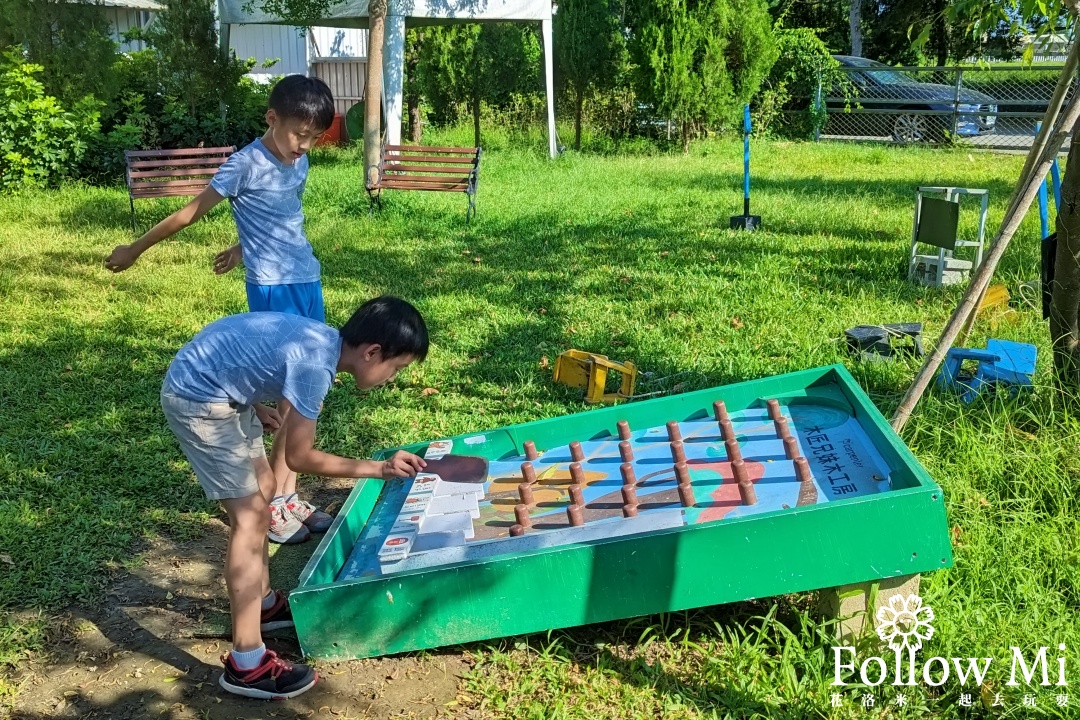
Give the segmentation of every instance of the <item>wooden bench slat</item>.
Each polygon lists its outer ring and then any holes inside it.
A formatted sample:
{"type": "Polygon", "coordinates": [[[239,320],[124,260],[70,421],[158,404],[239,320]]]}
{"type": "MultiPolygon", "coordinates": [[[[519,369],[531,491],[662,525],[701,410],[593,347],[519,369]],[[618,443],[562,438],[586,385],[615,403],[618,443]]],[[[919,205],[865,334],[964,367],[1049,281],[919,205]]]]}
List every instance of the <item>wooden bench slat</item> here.
{"type": "Polygon", "coordinates": [[[426,146],[391,145],[384,145],[384,151],[409,152],[433,152],[448,153],[475,156],[477,148],[426,146]]]}
{"type": "Polygon", "coordinates": [[[166,161],[146,160],[130,161],[127,166],[131,169],[160,169],[172,167],[211,166],[215,169],[229,158],[222,156],[213,158],[195,158],[168,160],[166,161]]]}
{"type": "Polygon", "coordinates": [[[132,183],[130,187],[134,188],[169,187],[200,187],[208,185],[210,180],[209,178],[195,178],[193,179],[161,180],[149,180],[132,183]]]}
{"type": "Polygon", "coordinates": [[[128,150],[124,152],[126,157],[144,158],[151,157],[169,157],[192,156],[220,154],[230,154],[236,151],[234,146],[228,147],[200,148],[169,149],[147,150],[128,150]]]}
{"type": "Polygon", "coordinates": [[[471,178],[458,176],[454,177],[436,176],[398,175],[385,175],[382,180],[384,181],[393,181],[399,183],[408,183],[413,182],[439,185],[468,183],[471,178]]]}
{"type": "Polygon", "coordinates": [[[436,173],[443,174],[452,173],[461,176],[463,172],[467,172],[469,170],[460,166],[451,166],[447,167],[388,164],[383,167],[383,171],[387,173],[394,172],[425,173],[436,173]]]}
{"type": "Polygon", "coordinates": [[[146,178],[177,177],[206,176],[213,176],[216,172],[217,168],[190,168],[188,169],[176,169],[172,170],[168,169],[154,170],[134,170],[129,173],[129,177],[135,180],[146,178]]]}
{"type": "Polygon", "coordinates": [[[388,163],[392,162],[425,163],[448,165],[476,165],[476,157],[470,158],[442,157],[432,156],[406,156],[394,154],[384,155],[383,162],[388,163]]]}
{"type": "Polygon", "coordinates": [[[468,183],[463,183],[452,185],[418,184],[401,184],[389,182],[384,182],[374,188],[375,189],[402,190],[448,191],[459,192],[463,192],[468,189],[468,183]]]}
{"type": "MultiPolygon", "coordinates": [[[[132,197],[138,199],[142,199],[166,197],[177,197],[184,196],[189,197],[197,192],[191,192],[184,188],[167,188],[163,189],[149,190],[133,193],[132,197]]],[[[195,190],[202,190],[200,188],[195,190]]]]}

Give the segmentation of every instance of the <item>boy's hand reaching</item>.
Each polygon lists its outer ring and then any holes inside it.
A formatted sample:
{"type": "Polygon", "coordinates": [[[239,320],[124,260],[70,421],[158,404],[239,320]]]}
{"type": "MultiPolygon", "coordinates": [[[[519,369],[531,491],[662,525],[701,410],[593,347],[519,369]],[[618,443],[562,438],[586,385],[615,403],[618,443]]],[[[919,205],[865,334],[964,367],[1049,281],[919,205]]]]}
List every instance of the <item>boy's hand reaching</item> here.
{"type": "Polygon", "coordinates": [[[116,247],[108,257],[104,260],[104,266],[112,272],[117,273],[127,269],[135,263],[141,254],[133,245],[121,245],[116,247]]]}
{"type": "Polygon", "coordinates": [[[420,457],[408,452],[400,450],[382,464],[382,479],[389,480],[396,477],[410,477],[415,475],[426,466],[426,462],[420,457]]]}
{"type": "Polygon", "coordinates": [[[263,426],[264,431],[274,432],[281,427],[281,418],[280,413],[276,409],[260,404],[254,404],[253,407],[255,413],[263,426]]]}
{"type": "Polygon", "coordinates": [[[213,269],[216,274],[223,274],[227,273],[236,267],[242,260],[242,249],[238,243],[215,255],[213,263],[213,269]]]}

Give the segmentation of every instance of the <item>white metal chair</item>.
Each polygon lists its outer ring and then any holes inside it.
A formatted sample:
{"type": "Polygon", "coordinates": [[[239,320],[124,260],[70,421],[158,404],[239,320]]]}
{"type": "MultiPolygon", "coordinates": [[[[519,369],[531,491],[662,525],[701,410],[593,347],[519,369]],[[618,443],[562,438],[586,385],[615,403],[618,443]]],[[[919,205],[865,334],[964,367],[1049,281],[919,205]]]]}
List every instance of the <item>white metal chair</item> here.
{"type": "Polygon", "coordinates": [[[985,230],[988,208],[988,189],[948,187],[918,187],[916,191],[916,203],[909,260],[909,279],[936,287],[960,282],[982,262],[985,242],[985,230]],[[980,212],[976,240],[961,240],[957,238],[958,233],[960,201],[961,196],[974,196],[980,198],[980,212]],[[953,256],[955,248],[975,248],[974,260],[964,260],[953,256]],[[937,254],[918,254],[919,244],[928,244],[937,248],[937,254]]]}

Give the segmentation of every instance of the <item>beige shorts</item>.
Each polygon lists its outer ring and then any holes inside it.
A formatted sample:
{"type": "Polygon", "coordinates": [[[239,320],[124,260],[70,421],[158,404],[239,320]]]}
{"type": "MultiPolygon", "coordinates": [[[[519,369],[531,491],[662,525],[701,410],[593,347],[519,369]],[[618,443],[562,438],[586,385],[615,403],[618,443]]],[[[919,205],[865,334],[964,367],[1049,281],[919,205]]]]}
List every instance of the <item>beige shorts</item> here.
{"type": "Polygon", "coordinates": [[[262,437],[263,428],[251,405],[234,406],[224,402],[201,402],[182,398],[163,389],[160,396],[161,405],[169,426],[179,441],[181,447],[209,500],[220,500],[247,497],[260,491],[253,460],[266,455],[262,437]]]}

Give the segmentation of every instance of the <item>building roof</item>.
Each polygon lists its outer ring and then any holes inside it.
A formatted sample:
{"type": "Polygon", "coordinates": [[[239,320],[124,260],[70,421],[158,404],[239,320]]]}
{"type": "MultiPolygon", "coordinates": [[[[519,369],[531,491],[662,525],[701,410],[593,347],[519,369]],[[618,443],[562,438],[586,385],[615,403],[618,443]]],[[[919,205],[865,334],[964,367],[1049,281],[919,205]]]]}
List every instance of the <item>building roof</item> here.
{"type": "Polygon", "coordinates": [[[141,10],[161,11],[165,9],[165,2],[162,0],[68,0],[81,4],[85,4],[98,5],[106,7],[116,7],[141,10]]]}
{"type": "MultiPolygon", "coordinates": [[[[552,0],[387,0],[387,17],[397,16],[408,18],[408,26],[459,22],[498,21],[550,21],[552,16],[552,0]]],[[[367,28],[369,0],[340,0],[330,6],[326,16],[311,24],[317,26],[367,28]]],[[[221,22],[233,24],[284,24],[282,20],[256,9],[249,12],[245,10],[246,0],[218,0],[221,22]]]]}

